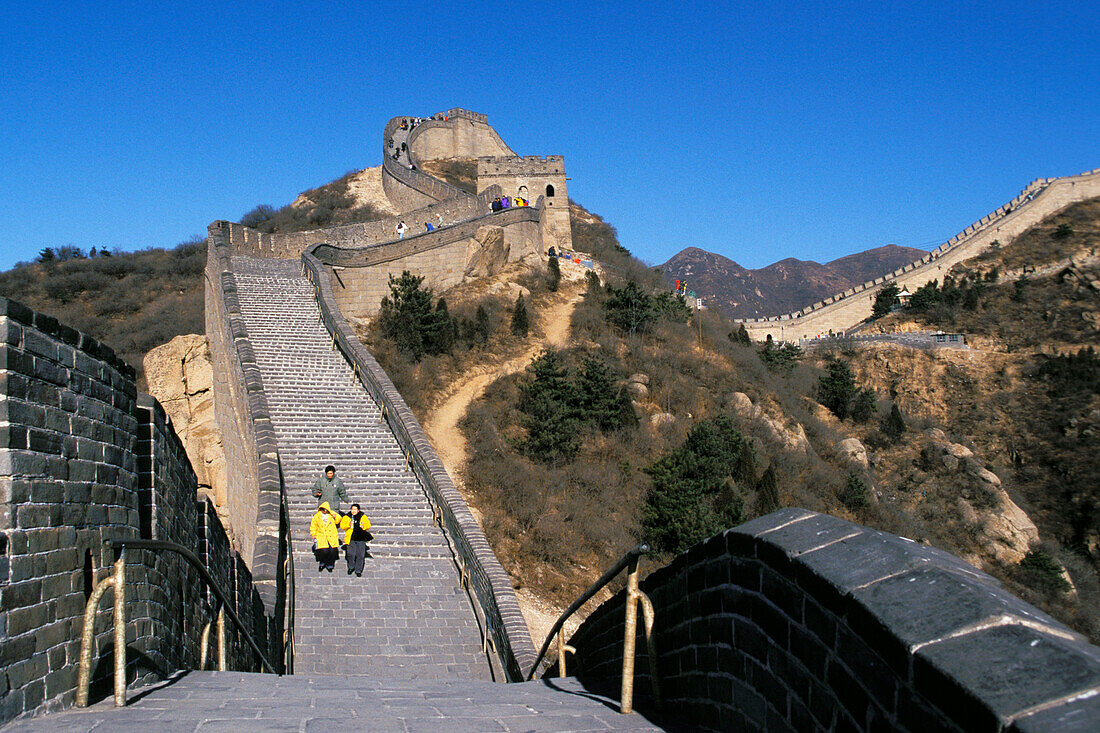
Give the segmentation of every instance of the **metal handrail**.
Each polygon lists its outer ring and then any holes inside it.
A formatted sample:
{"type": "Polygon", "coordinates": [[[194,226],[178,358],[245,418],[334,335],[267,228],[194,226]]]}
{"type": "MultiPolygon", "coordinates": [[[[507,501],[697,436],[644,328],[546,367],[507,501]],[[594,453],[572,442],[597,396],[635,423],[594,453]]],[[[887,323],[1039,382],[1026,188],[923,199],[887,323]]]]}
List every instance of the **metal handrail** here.
{"type": "MultiPolygon", "coordinates": [[[[286,600],[287,607],[285,616],[286,622],[286,629],[284,630],[283,655],[284,673],[293,675],[295,600],[295,590],[293,556],[292,534],[289,530],[290,526],[289,511],[284,490],[281,503],[285,521],[287,525],[286,540],[286,548],[287,556],[285,564],[286,584],[287,593],[286,600]]],[[[281,461],[280,463],[280,477],[281,475],[281,461]]]]}
{"type": "MultiPolygon", "coordinates": [[[[103,594],[109,586],[114,588],[114,698],[116,707],[125,706],[125,675],[126,659],[125,636],[125,557],[127,548],[174,552],[180,555],[199,572],[200,576],[214,594],[220,605],[221,613],[229,617],[269,673],[281,676],[265,655],[228,602],[227,596],[218,585],[200,559],[189,549],[176,543],[158,540],[130,539],[104,540],[104,545],[109,548],[117,548],[119,552],[112,575],[98,583],[86,606],[81,642],[80,665],[78,676],[77,706],[87,707],[96,609],[103,594]]],[[[220,667],[224,668],[224,620],[220,620],[219,643],[220,667]]]]}
{"type": "Polygon", "coordinates": [[[637,603],[642,605],[652,689],[656,707],[661,707],[655,643],[653,638],[654,608],[649,598],[639,589],[637,577],[638,564],[641,557],[651,550],[647,544],[641,543],[632,548],[610,568],[563,612],[552,627],[525,679],[532,680],[555,637],[558,645],[558,670],[561,677],[566,676],[565,652],[575,653],[575,649],[565,643],[563,629],[565,621],[608,584],[623,570],[629,568],[625,601],[626,607],[620,710],[624,714],[632,712],[637,603]]]}

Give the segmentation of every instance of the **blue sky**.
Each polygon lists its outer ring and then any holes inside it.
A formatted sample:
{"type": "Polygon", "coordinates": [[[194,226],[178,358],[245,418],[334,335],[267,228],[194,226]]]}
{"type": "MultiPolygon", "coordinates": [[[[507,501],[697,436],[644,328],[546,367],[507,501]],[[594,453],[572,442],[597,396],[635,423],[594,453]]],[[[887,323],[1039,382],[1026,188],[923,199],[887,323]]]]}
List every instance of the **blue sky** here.
{"type": "Polygon", "coordinates": [[[167,248],[202,232],[213,219],[236,219],[259,203],[282,206],[303,190],[380,161],[381,131],[387,119],[400,114],[425,115],[457,105],[481,112],[519,154],[564,154],[572,197],[616,226],[625,247],[655,265],[687,246],[699,246],[756,268],[786,257],[824,261],[888,242],[929,249],[1009,199],[1034,178],[1072,174],[1100,166],[1100,5],[1080,2],[910,3],[428,3],[412,0],[392,5],[364,3],[17,3],[0,0],[0,269],[33,257],[44,247],[167,248]]]}

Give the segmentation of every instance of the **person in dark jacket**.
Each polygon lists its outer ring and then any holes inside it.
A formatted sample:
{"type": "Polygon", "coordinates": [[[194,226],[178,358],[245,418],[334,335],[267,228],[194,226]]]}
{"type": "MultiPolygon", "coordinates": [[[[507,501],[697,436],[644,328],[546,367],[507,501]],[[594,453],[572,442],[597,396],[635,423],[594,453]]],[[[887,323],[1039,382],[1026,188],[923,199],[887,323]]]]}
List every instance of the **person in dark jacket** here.
{"type": "Polygon", "coordinates": [[[359,504],[353,502],[349,513],[343,515],[340,520],[339,527],[344,531],[345,555],[347,563],[347,574],[350,575],[354,572],[357,577],[361,577],[364,566],[364,559],[371,556],[367,543],[374,538],[369,531],[371,524],[369,518],[361,512],[359,504]]]}
{"type": "Polygon", "coordinates": [[[341,505],[339,500],[348,501],[348,496],[346,488],[340,479],[336,477],[336,469],[332,464],[325,467],[323,475],[316,481],[312,488],[312,494],[317,499],[319,504],[327,502],[333,510],[338,512],[341,505]]]}

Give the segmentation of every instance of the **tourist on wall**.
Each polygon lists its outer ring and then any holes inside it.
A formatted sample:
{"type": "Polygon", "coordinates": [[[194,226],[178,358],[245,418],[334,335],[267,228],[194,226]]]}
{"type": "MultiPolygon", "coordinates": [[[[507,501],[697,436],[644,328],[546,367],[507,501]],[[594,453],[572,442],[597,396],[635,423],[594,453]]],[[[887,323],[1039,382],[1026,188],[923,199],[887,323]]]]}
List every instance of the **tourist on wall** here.
{"type": "Polygon", "coordinates": [[[364,565],[364,559],[372,556],[369,551],[368,543],[374,538],[369,530],[371,526],[369,518],[361,512],[359,504],[353,502],[349,512],[341,517],[339,526],[344,532],[345,556],[347,563],[347,574],[350,575],[354,572],[357,577],[361,577],[364,565]]]}
{"type": "Polygon", "coordinates": [[[339,511],[341,505],[339,500],[348,501],[347,491],[343,483],[336,475],[336,468],[332,465],[328,465],[312,487],[312,494],[317,499],[319,504],[326,503],[334,510],[339,511]]]}
{"type": "Polygon", "coordinates": [[[435,226],[429,221],[425,223],[425,228],[426,232],[430,232],[434,230],[435,230],[435,226]]]}
{"type": "Polygon", "coordinates": [[[408,228],[404,221],[400,220],[395,229],[399,239],[403,239],[404,235],[408,228]]]}
{"type": "Polygon", "coordinates": [[[319,565],[318,572],[326,570],[332,572],[339,555],[339,535],[337,525],[338,521],[327,502],[322,502],[313,517],[310,524],[310,535],[315,538],[314,553],[319,565]]]}

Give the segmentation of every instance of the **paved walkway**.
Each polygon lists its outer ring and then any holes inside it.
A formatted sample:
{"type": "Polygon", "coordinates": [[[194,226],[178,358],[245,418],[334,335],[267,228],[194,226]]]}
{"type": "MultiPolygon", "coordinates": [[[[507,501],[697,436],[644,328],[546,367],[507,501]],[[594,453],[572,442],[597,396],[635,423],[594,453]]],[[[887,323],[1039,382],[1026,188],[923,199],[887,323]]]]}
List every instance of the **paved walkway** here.
{"type": "Polygon", "coordinates": [[[407,466],[394,436],[380,419],[379,407],[357,381],[320,320],[312,287],[301,274],[299,262],[235,257],[232,262],[242,311],[260,369],[283,462],[294,543],[296,596],[295,673],[300,674],[366,674],[407,679],[422,678],[490,679],[491,673],[471,602],[461,585],[445,536],[435,524],[422,488],[407,466]],[[342,558],[333,573],[320,573],[310,550],[309,522],[317,505],[309,489],[328,463],[335,464],[353,502],[361,503],[376,537],[362,578],[347,575],[342,558]]]}
{"type": "Polygon", "coordinates": [[[362,677],[306,677],[299,675],[282,677],[234,672],[191,672],[132,694],[127,708],[115,709],[110,698],[87,709],[74,709],[34,719],[14,721],[2,729],[6,733],[64,733],[146,731],[250,733],[256,731],[339,733],[346,731],[370,731],[374,733],[528,731],[654,731],[675,729],[656,725],[639,714],[621,715],[613,701],[588,693],[573,679],[510,684],[468,681],[426,681],[419,685],[408,681],[362,677]]]}

